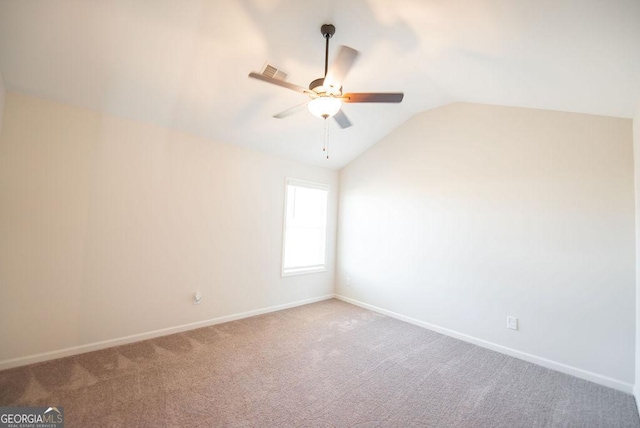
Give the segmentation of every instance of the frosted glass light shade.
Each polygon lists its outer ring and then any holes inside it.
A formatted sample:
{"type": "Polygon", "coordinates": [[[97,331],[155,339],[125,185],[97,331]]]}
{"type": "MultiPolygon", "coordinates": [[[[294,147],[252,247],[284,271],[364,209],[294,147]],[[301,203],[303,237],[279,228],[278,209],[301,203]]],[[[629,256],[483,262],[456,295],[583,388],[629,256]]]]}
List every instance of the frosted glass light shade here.
{"type": "Polygon", "coordinates": [[[308,108],[311,113],[316,117],[325,119],[333,116],[340,110],[341,106],[341,100],[331,97],[327,97],[325,96],[314,99],[308,103],[308,108]]]}

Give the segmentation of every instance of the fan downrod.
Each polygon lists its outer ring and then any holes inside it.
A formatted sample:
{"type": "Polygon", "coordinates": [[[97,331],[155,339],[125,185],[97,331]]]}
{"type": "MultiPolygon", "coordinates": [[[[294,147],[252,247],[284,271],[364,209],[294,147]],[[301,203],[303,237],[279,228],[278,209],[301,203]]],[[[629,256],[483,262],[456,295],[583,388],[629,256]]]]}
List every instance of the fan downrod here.
{"type": "Polygon", "coordinates": [[[328,69],[329,42],[329,40],[335,33],[335,26],[332,24],[325,24],[321,26],[321,33],[326,40],[325,49],[325,59],[324,76],[320,78],[313,80],[309,85],[309,89],[313,91],[318,93],[321,88],[323,88],[323,83],[327,73],[328,69]]]}

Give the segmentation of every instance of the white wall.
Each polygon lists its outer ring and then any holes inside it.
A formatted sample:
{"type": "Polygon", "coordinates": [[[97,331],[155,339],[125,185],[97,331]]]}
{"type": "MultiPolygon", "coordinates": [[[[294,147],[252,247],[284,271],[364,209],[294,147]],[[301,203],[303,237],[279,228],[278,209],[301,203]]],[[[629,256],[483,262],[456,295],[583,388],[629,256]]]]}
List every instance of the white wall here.
{"type": "Polygon", "coordinates": [[[631,120],[549,111],[470,104],[454,104],[416,115],[340,172],[337,293],[352,299],[501,346],[550,360],[553,367],[569,366],[571,372],[607,377],[606,382],[630,391],[634,382],[635,316],[634,265],[634,194],[631,120]],[[506,315],[520,317],[520,331],[506,330],[506,315]],[[351,276],[352,286],[346,286],[346,277],[351,276]]]}
{"type": "Polygon", "coordinates": [[[338,172],[281,159],[235,146],[211,141],[153,126],[8,92],[0,148],[0,361],[191,323],[332,294],[334,285],[335,240],[338,172]],[[327,183],[331,185],[327,272],[284,278],[280,278],[285,176],[327,183]],[[192,305],[192,293],[198,289],[205,296],[200,306],[192,305]]]}

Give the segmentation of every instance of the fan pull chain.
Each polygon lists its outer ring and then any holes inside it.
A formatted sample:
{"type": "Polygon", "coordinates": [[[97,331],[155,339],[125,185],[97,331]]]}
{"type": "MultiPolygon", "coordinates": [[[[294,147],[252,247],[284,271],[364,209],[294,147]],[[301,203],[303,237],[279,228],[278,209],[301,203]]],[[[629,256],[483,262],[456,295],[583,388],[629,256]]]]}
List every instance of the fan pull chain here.
{"type": "Polygon", "coordinates": [[[329,159],[329,126],[327,118],[325,118],[324,121],[324,144],[323,151],[326,155],[326,159],[329,159]]]}

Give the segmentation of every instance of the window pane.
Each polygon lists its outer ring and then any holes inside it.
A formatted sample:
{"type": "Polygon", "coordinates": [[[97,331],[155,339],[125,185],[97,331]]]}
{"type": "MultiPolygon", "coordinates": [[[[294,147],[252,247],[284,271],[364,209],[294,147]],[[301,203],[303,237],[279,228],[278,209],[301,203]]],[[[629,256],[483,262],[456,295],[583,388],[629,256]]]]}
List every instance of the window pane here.
{"type": "Polygon", "coordinates": [[[328,190],[323,188],[319,185],[311,185],[307,187],[303,184],[294,183],[287,186],[287,199],[284,248],[283,270],[298,269],[306,267],[320,268],[324,266],[325,260],[326,220],[328,190]]]}
{"type": "Polygon", "coordinates": [[[324,237],[321,230],[316,229],[294,228],[289,228],[287,232],[285,259],[285,268],[321,265],[324,264],[324,244],[323,246],[324,237]]]}

